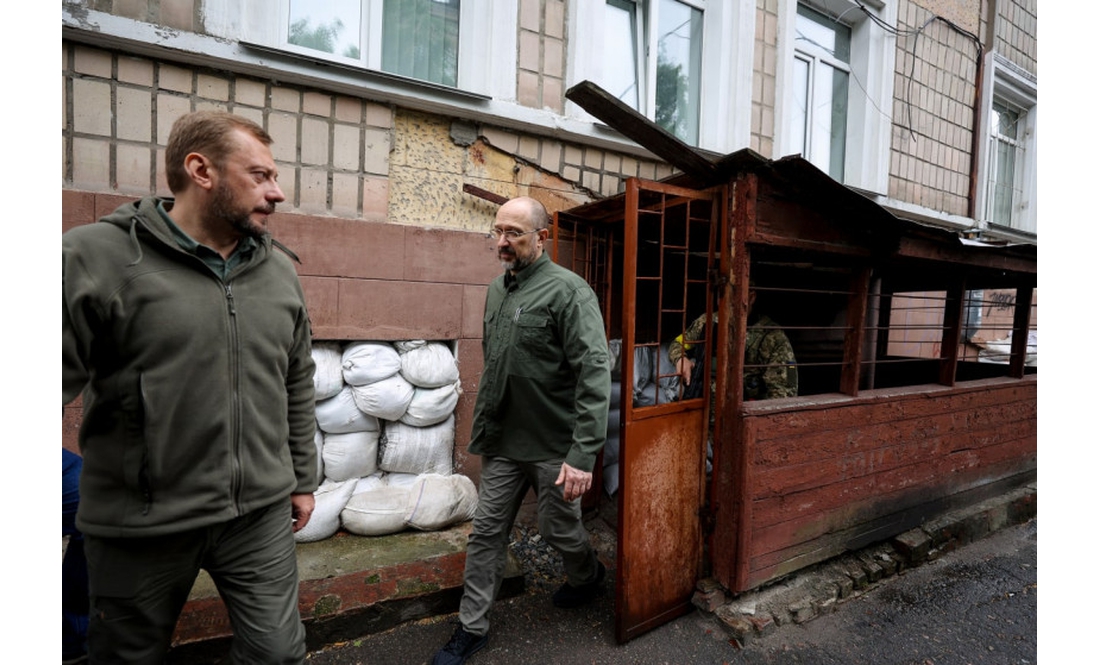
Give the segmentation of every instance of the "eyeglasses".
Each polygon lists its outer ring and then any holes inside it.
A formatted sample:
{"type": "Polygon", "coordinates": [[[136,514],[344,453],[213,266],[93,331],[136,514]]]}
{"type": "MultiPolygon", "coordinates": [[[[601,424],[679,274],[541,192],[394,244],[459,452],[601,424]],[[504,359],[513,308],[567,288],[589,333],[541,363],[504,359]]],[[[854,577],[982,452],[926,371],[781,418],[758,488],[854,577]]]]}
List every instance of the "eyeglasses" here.
{"type": "Polygon", "coordinates": [[[530,231],[504,230],[494,228],[489,231],[488,236],[495,240],[499,240],[503,236],[510,242],[517,240],[522,237],[534,233],[538,233],[540,229],[535,229],[530,231]]]}

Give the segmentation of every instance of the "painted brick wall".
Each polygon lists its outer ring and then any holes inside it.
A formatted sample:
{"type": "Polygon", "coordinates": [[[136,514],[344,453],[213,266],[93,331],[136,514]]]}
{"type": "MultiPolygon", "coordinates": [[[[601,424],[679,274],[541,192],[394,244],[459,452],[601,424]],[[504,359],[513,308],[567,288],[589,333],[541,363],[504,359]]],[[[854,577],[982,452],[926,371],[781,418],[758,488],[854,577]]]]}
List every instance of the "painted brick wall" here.
{"type": "Polygon", "coordinates": [[[518,70],[517,75],[517,98],[520,103],[531,108],[547,109],[560,114],[564,111],[566,40],[566,8],[564,0],[519,0],[518,70]]]}
{"type": "Polygon", "coordinates": [[[996,23],[995,40],[995,49],[1010,60],[1032,74],[1037,74],[1037,0],[1010,0],[998,3],[999,16],[996,23]]]}
{"type": "MultiPolygon", "coordinates": [[[[894,86],[893,128],[891,136],[889,197],[955,215],[967,216],[973,133],[978,129],[974,109],[978,46],[972,39],[941,21],[929,21],[934,15],[931,11],[910,2],[903,2],[899,7],[898,30],[911,31],[908,36],[899,37],[894,86]]],[[[977,28],[976,6],[972,22],[971,33],[977,28]]]]}
{"type": "Polygon", "coordinates": [[[778,48],[779,0],[757,0],[756,5],[753,65],[752,105],[750,136],[750,148],[768,158],[774,158],[775,134],[778,128],[775,113],[777,92],[776,87],[778,48]]]}
{"type": "MultiPolygon", "coordinates": [[[[497,207],[461,191],[466,182],[508,197],[530,193],[554,211],[621,191],[625,176],[659,179],[673,172],[667,165],[603,150],[389,106],[362,99],[165,62],[62,41],[63,112],[62,231],[98,219],[126,201],[146,195],[169,195],[163,168],[164,145],[175,117],[195,109],[220,108],[249,117],[269,130],[286,200],[270,223],[274,235],[300,255],[299,271],[317,340],[455,340],[464,391],[456,412],[456,463],[462,472],[478,479],[477,458],[465,454],[481,362],[481,315],[486,285],[500,270],[485,235],[497,207]]],[[[77,403],[63,410],[63,445],[75,451],[81,409],[77,403]]]]}

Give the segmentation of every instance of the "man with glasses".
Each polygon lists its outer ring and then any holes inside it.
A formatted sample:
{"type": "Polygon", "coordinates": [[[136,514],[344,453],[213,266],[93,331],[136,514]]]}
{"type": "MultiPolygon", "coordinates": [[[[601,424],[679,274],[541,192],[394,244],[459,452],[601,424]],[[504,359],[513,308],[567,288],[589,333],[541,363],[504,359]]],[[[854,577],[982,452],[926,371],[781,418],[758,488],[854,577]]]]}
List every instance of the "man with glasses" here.
{"type": "Polygon", "coordinates": [[[483,368],[475,408],[470,451],[482,457],[478,507],[469,541],[458,627],[448,643],[434,656],[434,665],[458,665],[486,644],[489,630],[488,613],[500,587],[511,529],[522,501],[531,486],[536,491],[539,534],[562,555],[568,581],[552,595],[554,605],[568,609],[586,604],[597,596],[606,572],[592,546],[581,518],[580,497],[592,486],[592,469],[605,441],[611,382],[608,346],[596,295],[580,276],[552,262],[543,249],[549,235],[549,216],[541,202],[522,196],[502,204],[491,231],[504,272],[489,285],[483,320],[483,368]]]}

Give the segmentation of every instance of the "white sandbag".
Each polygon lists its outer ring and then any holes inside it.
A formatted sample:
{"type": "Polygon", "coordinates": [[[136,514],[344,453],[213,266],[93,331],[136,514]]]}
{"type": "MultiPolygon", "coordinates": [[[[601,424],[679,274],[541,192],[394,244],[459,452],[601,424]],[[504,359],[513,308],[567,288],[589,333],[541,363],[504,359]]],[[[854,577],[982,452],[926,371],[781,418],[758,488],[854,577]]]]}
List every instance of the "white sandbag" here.
{"type": "Polygon", "coordinates": [[[399,353],[405,353],[424,346],[429,343],[427,340],[405,340],[401,341],[397,341],[393,342],[394,347],[398,350],[399,353]]]}
{"type": "Polygon", "coordinates": [[[411,488],[418,480],[420,474],[412,473],[405,473],[400,472],[396,473],[383,473],[383,480],[385,484],[397,487],[411,488]]]}
{"type": "Polygon", "coordinates": [[[379,422],[375,416],[364,413],[357,405],[352,386],[346,386],[335,396],[317,403],[315,410],[318,427],[326,433],[342,433],[360,431],[379,431],[379,422]]]}
{"type": "Polygon", "coordinates": [[[399,419],[402,423],[417,427],[426,427],[440,423],[453,413],[458,401],[460,392],[459,381],[451,384],[436,388],[426,388],[416,387],[412,398],[403,416],[399,419]]]}
{"type": "Polygon", "coordinates": [[[341,522],[340,517],[342,511],[350,498],[355,486],[355,481],[336,482],[324,481],[314,493],[315,505],[314,510],[307,524],[300,530],[294,533],[295,542],[312,542],[325,539],[333,535],[339,530],[341,522]]]}
{"type": "Polygon", "coordinates": [[[360,478],[375,473],[378,469],[378,444],[380,432],[362,432],[332,433],[325,435],[323,451],[325,476],[335,482],[360,478]]]}
{"type": "Polygon", "coordinates": [[[314,377],[315,400],[319,401],[330,398],[338,394],[344,388],[344,382],[342,368],[342,357],[341,344],[334,342],[314,342],[311,350],[311,354],[316,367],[314,377]]]}
{"type": "Polygon", "coordinates": [[[620,452],[620,440],[617,430],[614,435],[608,435],[603,448],[603,462],[605,468],[610,465],[618,463],[620,452]]]}
{"type": "Polygon", "coordinates": [[[618,462],[611,464],[604,467],[604,488],[607,492],[607,497],[614,497],[617,490],[618,492],[618,462]]]}
{"type": "Polygon", "coordinates": [[[352,495],[371,490],[387,485],[384,479],[384,473],[379,470],[369,475],[361,478],[356,483],[355,488],[352,495]]]}
{"type": "Polygon", "coordinates": [[[446,475],[432,474],[422,474],[411,490],[406,524],[415,529],[423,531],[431,531],[445,528],[451,525],[472,519],[477,505],[477,491],[472,480],[461,474],[446,475]]]}
{"type": "Polygon", "coordinates": [[[414,395],[414,386],[402,377],[398,372],[390,377],[364,385],[352,386],[352,392],[355,403],[360,410],[368,414],[384,420],[395,421],[401,418],[405,413],[414,395]]]}
{"type": "Polygon", "coordinates": [[[318,482],[322,482],[324,478],[323,444],[324,438],[324,432],[319,428],[315,429],[314,441],[316,449],[317,459],[317,474],[318,482]]]}
{"type": "Polygon", "coordinates": [[[658,403],[663,404],[678,400],[680,391],[680,378],[668,355],[668,344],[659,347],[657,366],[655,370],[655,379],[659,389],[657,395],[658,403]]]}
{"type": "Polygon", "coordinates": [[[608,343],[610,366],[613,380],[618,380],[621,376],[621,355],[622,339],[611,339],[608,343]]]}
{"type": "Polygon", "coordinates": [[[441,342],[427,342],[419,346],[398,345],[401,362],[401,375],[415,386],[423,388],[437,388],[457,382],[459,378],[459,371],[456,360],[448,345],[441,342]]]}
{"type": "Polygon", "coordinates": [[[388,378],[400,371],[401,367],[400,357],[393,345],[387,342],[357,342],[348,345],[344,350],[342,356],[342,368],[344,381],[353,386],[364,385],[388,378]]]}
{"type": "Polygon", "coordinates": [[[410,426],[400,422],[388,422],[379,444],[379,468],[388,472],[423,474],[432,473],[447,475],[452,474],[454,431],[454,416],[452,415],[440,424],[423,428],[410,426]]]}
{"type": "Polygon", "coordinates": [[[340,516],[341,523],[348,532],[364,536],[376,536],[392,534],[404,530],[410,494],[409,487],[395,487],[387,485],[353,495],[346,504],[340,516]]]}

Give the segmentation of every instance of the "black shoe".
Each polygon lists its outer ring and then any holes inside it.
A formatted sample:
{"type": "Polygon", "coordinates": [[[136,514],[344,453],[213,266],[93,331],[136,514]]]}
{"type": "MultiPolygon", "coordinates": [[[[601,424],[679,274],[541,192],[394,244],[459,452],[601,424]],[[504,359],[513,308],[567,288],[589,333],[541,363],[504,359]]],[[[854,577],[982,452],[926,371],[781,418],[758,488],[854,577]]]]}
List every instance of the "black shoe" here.
{"type": "Polygon", "coordinates": [[[461,665],[472,655],[486,645],[489,636],[485,635],[479,636],[468,632],[460,625],[455,631],[446,645],[435,654],[432,665],[461,665]]]}
{"type": "Polygon", "coordinates": [[[578,586],[573,586],[566,582],[553,594],[552,601],[555,606],[561,608],[573,608],[582,606],[592,601],[601,591],[601,586],[606,574],[606,569],[602,562],[597,561],[598,569],[595,581],[578,586]]]}

